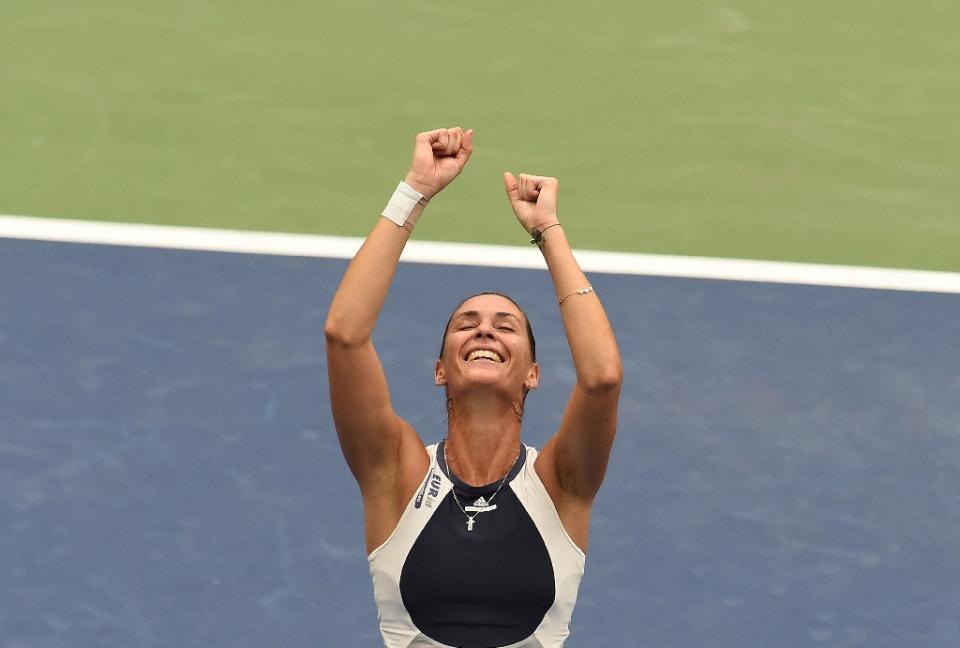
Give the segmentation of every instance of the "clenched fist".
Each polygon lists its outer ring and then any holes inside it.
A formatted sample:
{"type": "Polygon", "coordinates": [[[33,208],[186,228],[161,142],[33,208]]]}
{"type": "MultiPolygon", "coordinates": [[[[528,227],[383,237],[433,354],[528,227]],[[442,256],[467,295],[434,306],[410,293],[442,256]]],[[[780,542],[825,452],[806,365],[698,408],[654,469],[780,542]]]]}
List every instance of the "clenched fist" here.
{"type": "Polygon", "coordinates": [[[473,129],[464,130],[458,127],[433,130],[416,135],[414,154],[410,169],[404,181],[429,199],[438,193],[458,176],[466,164],[472,152],[473,129]]]}
{"type": "Polygon", "coordinates": [[[512,207],[518,220],[527,232],[532,234],[534,229],[542,232],[546,227],[558,223],[557,209],[559,186],[559,181],[552,177],[523,174],[519,175],[519,184],[511,172],[504,172],[504,178],[506,191],[512,207]]]}

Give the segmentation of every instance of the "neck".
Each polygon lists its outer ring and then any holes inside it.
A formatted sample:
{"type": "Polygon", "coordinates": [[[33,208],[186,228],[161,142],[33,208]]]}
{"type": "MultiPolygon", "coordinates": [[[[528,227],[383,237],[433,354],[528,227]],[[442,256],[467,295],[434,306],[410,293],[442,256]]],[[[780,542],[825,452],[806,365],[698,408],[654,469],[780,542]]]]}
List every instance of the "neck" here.
{"type": "Polygon", "coordinates": [[[448,403],[448,432],[446,446],[447,459],[450,469],[464,482],[476,486],[488,484],[500,479],[507,473],[514,462],[520,449],[521,425],[520,416],[522,405],[518,402],[505,403],[501,400],[484,399],[456,400],[450,399],[448,403]]]}

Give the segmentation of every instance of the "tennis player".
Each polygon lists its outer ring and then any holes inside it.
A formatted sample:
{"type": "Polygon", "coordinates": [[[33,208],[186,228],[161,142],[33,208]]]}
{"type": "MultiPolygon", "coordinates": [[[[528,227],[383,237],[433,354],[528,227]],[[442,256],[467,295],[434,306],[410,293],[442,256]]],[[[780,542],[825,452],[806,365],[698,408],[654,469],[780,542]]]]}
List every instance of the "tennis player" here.
{"type": "Polygon", "coordinates": [[[592,504],[602,483],[615,434],[622,368],[615,337],[598,296],[578,266],[557,215],[559,181],[552,177],[504,174],[506,192],[516,217],[542,252],[551,276],[577,376],[558,430],[539,452],[520,441],[525,396],[539,384],[535,339],[525,312],[510,298],[494,292],[470,296],[455,307],[445,329],[435,371],[435,384],[445,390],[448,413],[446,436],[441,442],[426,446],[419,432],[394,412],[384,372],[370,338],[403,249],[430,200],[460,174],[473,152],[473,130],[446,128],[417,134],[411,167],[344,276],[331,305],[325,327],[332,411],[342,451],[362,493],[367,551],[382,635],[386,648],[557,648],[566,640],[584,566],[592,504]]]}

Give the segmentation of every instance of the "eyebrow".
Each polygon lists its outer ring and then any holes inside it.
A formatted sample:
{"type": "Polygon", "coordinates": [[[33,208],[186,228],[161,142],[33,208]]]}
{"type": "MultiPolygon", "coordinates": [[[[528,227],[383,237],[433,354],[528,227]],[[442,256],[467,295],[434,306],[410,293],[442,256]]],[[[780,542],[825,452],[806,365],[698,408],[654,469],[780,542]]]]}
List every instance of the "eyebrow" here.
{"type": "MultiPolygon", "coordinates": [[[[479,316],[479,311],[473,310],[468,311],[464,311],[457,314],[454,318],[454,320],[458,320],[462,318],[476,317],[479,316]]],[[[520,319],[515,314],[508,312],[500,311],[495,314],[497,318],[512,318],[520,322],[520,319]]]]}

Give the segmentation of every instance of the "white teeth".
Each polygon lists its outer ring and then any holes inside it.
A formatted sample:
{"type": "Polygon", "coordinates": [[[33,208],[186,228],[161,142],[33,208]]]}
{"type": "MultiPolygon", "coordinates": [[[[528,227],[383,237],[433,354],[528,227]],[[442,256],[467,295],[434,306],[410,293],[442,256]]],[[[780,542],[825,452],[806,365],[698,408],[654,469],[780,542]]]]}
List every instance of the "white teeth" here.
{"type": "Polygon", "coordinates": [[[499,363],[503,362],[502,358],[495,352],[487,350],[475,350],[470,353],[467,358],[467,362],[483,358],[491,360],[499,363]]]}

